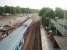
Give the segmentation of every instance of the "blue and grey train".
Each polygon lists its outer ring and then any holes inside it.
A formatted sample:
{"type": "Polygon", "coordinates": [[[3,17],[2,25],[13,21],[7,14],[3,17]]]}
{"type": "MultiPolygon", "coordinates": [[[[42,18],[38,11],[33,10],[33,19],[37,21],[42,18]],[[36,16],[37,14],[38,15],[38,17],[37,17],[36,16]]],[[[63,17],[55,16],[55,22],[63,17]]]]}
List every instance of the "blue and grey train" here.
{"type": "Polygon", "coordinates": [[[21,25],[23,26],[21,26],[10,34],[10,35],[5,38],[1,41],[0,42],[0,50],[22,50],[24,43],[24,34],[26,34],[26,32],[32,21],[30,18],[29,20],[28,20],[23,24],[21,25]]]}

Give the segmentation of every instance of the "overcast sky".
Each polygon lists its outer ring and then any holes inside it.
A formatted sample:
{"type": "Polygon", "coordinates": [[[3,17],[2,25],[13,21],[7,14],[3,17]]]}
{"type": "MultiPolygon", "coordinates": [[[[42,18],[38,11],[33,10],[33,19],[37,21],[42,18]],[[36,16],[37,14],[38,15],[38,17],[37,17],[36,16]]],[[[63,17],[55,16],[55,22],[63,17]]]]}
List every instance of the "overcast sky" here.
{"type": "Polygon", "coordinates": [[[63,9],[67,9],[67,1],[65,0],[0,0],[0,5],[3,5],[1,6],[5,5],[14,6],[27,7],[31,8],[40,9],[43,7],[49,7],[54,9],[55,7],[59,7],[63,9]]]}

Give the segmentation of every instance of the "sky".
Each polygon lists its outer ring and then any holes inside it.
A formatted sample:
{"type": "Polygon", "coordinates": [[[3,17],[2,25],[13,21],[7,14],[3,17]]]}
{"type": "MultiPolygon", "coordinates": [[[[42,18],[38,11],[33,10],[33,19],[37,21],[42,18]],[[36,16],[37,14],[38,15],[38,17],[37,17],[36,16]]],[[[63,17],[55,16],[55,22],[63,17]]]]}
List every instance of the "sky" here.
{"type": "Polygon", "coordinates": [[[23,7],[36,9],[40,9],[44,7],[49,7],[55,9],[57,7],[61,7],[59,8],[66,9],[67,11],[67,1],[65,0],[0,0],[0,6],[8,5],[11,6],[18,6],[23,7]]]}

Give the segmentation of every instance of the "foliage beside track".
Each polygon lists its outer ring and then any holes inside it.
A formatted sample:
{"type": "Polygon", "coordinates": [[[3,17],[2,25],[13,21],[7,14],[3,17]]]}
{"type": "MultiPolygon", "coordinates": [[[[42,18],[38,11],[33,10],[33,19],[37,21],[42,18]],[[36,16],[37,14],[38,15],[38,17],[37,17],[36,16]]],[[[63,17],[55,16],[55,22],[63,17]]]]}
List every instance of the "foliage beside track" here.
{"type": "Polygon", "coordinates": [[[3,15],[7,13],[10,14],[14,14],[25,13],[29,13],[38,12],[38,10],[36,9],[24,8],[22,8],[18,6],[17,7],[9,6],[5,5],[7,6],[0,6],[0,15],[3,15]]]}
{"type": "Polygon", "coordinates": [[[39,17],[40,15],[42,19],[42,23],[44,26],[48,26],[50,22],[50,19],[56,19],[56,17],[62,19],[64,18],[64,10],[60,8],[57,7],[57,9],[56,7],[54,11],[53,9],[46,7],[48,8],[42,8],[39,13],[39,17]]]}

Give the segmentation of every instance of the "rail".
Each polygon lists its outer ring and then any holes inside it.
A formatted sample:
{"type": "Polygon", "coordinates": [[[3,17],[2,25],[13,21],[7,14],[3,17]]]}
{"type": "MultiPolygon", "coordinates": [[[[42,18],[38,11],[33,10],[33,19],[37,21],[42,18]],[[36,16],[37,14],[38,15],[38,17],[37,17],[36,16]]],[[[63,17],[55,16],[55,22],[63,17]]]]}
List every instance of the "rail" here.
{"type": "Polygon", "coordinates": [[[23,50],[42,50],[41,41],[40,28],[40,22],[38,21],[36,22],[32,22],[31,26],[30,26],[27,38],[25,44],[22,49],[23,50]]]}

